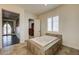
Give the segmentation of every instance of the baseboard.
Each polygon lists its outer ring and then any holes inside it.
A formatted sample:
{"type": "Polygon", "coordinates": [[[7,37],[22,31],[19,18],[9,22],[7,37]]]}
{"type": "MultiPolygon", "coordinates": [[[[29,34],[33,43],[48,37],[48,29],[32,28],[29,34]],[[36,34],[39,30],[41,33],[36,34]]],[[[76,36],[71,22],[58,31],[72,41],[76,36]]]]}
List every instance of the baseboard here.
{"type": "Polygon", "coordinates": [[[64,46],[75,50],[79,51],[79,49],[66,45],[62,45],[64,46]]]}

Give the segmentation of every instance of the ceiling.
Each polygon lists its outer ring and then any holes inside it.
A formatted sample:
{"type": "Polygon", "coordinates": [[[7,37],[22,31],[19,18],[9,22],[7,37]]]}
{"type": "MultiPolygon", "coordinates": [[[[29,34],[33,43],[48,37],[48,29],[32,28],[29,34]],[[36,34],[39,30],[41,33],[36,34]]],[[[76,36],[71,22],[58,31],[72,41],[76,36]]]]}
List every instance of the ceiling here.
{"type": "Polygon", "coordinates": [[[59,4],[46,4],[48,5],[40,4],[20,4],[17,6],[19,6],[25,9],[25,11],[35,14],[35,15],[39,15],[46,12],[51,10],[61,5],[59,4]]]}

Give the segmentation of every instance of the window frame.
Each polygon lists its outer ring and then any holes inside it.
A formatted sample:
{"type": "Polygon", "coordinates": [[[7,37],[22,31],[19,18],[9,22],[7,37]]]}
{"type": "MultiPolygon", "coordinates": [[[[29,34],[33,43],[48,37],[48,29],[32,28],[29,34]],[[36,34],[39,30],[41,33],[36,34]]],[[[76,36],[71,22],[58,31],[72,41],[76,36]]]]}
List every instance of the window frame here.
{"type": "Polygon", "coordinates": [[[48,19],[51,18],[52,20],[52,22],[50,23],[52,23],[51,27],[52,27],[52,30],[50,31],[57,32],[59,32],[59,16],[50,16],[52,17],[48,17],[47,20],[47,31],[50,32],[48,29],[48,19]],[[58,22],[57,28],[58,26],[57,31],[56,31],[53,29],[54,27],[54,22],[53,21],[54,21],[54,17],[58,17],[58,18],[57,22],[58,20],[57,24],[58,22]]]}
{"type": "Polygon", "coordinates": [[[12,28],[11,25],[8,22],[4,23],[4,25],[3,25],[3,35],[7,35],[12,33],[12,28]],[[11,32],[9,33],[9,31],[11,32]],[[5,28],[6,25],[6,28],[5,28]],[[4,32],[4,31],[6,31],[4,32]],[[5,32],[7,32],[5,33],[5,32]],[[9,27],[10,27],[10,28],[9,27]],[[6,29],[6,30],[5,30],[6,29]]]}

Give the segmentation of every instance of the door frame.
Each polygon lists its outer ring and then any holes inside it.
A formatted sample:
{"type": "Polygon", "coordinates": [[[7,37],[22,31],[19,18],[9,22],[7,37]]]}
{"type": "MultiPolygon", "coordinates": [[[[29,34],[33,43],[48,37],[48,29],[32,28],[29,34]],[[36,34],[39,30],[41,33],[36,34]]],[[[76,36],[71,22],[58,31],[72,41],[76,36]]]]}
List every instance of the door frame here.
{"type": "MultiPolygon", "coordinates": [[[[29,30],[29,26],[30,28],[29,23],[30,25],[29,21],[31,19],[34,21],[32,22],[36,21],[32,18],[29,18],[28,21],[28,35],[29,37],[28,38],[30,39],[29,30]]],[[[35,24],[34,25],[35,27],[35,24]]],[[[35,32],[35,31],[34,30],[34,32],[35,32]]]]}
{"type": "MultiPolygon", "coordinates": [[[[1,16],[2,20],[2,30],[3,30],[3,21],[6,21],[2,19],[11,19],[13,19],[11,20],[7,20],[9,21],[13,21],[13,25],[15,23],[17,27],[18,25],[19,27],[20,21],[19,23],[20,19],[20,13],[15,12],[4,9],[1,10],[2,15],[1,13],[2,17],[1,16]],[[4,13],[5,15],[4,11],[5,12],[9,13],[13,15],[16,15],[16,17],[11,16],[14,17],[12,18],[10,16],[9,14],[9,16],[8,18],[4,17],[4,13]],[[14,21],[13,20],[16,20],[16,22],[14,21]]],[[[1,48],[3,48],[3,36],[2,37],[2,41],[1,45],[2,43],[1,48]]],[[[2,31],[2,35],[3,35],[3,31],[2,31]]],[[[19,37],[19,41],[20,43],[20,39],[19,37]]],[[[15,29],[15,25],[12,26],[14,26],[15,29]]],[[[16,29],[13,30],[16,31],[16,29]]]]}

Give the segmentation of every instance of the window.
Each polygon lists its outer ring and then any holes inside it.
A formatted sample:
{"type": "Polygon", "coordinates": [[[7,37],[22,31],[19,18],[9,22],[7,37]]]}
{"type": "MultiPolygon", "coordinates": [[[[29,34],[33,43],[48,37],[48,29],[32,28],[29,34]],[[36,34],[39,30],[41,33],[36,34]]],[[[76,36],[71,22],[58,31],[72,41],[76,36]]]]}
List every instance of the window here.
{"type": "Polygon", "coordinates": [[[58,32],[59,30],[59,16],[54,16],[56,17],[52,17],[48,18],[48,31],[53,31],[58,32]]]}
{"type": "Polygon", "coordinates": [[[54,18],[53,16],[53,31],[54,31],[58,32],[59,30],[59,16],[55,16],[54,18]]]}
{"type": "Polygon", "coordinates": [[[12,44],[12,36],[8,34],[11,34],[12,30],[11,26],[7,21],[3,26],[3,45],[4,43],[3,47],[8,46],[12,44]]]}
{"type": "Polygon", "coordinates": [[[11,31],[12,29],[10,25],[11,24],[5,23],[3,27],[3,34],[11,34],[11,31]]]}
{"type": "Polygon", "coordinates": [[[52,31],[52,18],[50,18],[52,17],[48,18],[48,31],[52,31]]]}

